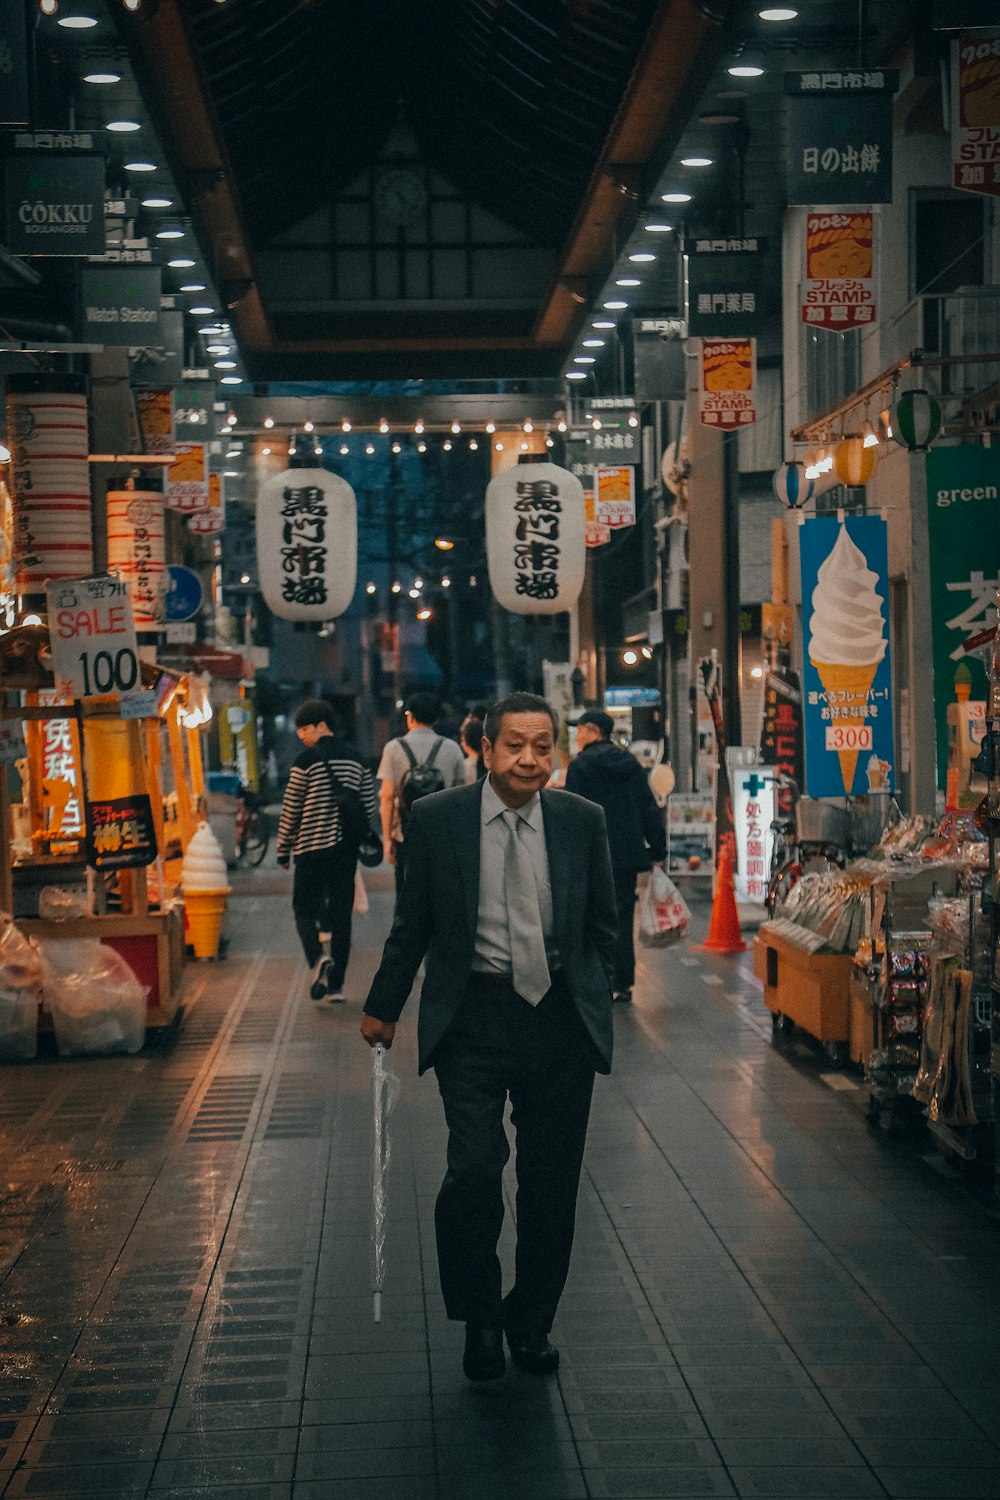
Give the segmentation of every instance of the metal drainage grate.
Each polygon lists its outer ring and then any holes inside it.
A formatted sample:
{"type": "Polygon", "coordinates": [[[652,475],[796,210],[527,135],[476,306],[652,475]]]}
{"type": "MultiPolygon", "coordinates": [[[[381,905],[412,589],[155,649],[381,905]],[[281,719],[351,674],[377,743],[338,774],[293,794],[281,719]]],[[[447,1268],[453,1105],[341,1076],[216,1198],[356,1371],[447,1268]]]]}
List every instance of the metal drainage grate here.
{"type": "Polygon", "coordinates": [[[53,1174],[59,1176],[89,1176],[113,1173],[121,1171],[125,1165],[125,1159],[62,1160],[53,1167],[53,1174]]]}
{"type": "Polygon", "coordinates": [[[217,1078],[213,1080],[208,1090],[188,1133],[187,1142],[216,1142],[241,1140],[257,1096],[261,1078],[260,1074],[217,1078]]]}

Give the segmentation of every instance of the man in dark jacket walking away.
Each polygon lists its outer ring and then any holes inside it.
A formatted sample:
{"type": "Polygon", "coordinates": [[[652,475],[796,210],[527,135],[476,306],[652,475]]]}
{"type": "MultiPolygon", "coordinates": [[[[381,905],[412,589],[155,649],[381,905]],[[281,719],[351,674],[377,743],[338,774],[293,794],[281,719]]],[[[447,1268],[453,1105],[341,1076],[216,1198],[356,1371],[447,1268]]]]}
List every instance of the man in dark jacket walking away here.
{"type": "Polygon", "coordinates": [[[565,789],[599,804],[604,809],[614,880],[619,923],[614,990],[614,1001],[630,1002],[635,970],[634,938],[633,934],[637,874],[664,863],[666,856],[665,821],[651,790],[646,773],[634,756],[610,742],[613,723],[611,716],[597,709],[585,711],[577,722],[577,754],[566,769],[565,789]]]}

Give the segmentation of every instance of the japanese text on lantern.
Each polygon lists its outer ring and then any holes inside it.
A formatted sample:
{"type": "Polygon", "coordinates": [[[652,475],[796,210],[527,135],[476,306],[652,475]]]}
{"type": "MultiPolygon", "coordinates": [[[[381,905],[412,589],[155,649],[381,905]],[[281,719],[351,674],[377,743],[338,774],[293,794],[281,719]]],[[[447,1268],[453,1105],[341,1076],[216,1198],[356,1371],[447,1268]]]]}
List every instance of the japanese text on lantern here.
{"type": "Polygon", "coordinates": [[[516,572],[515,593],[535,599],[554,599],[558,597],[559,587],[558,573],[560,560],[559,531],[562,508],[558,485],[547,480],[517,482],[514,508],[517,515],[515,531],[514,564],[516,572]]]}
{"type": "Polygon", "coordinates": [[[282,493],[281,515],[283,519],[281,552],[283,573],[282,596],[286,602],[298,604],[324,604],[328,597],[326,584],[327,550],[326,540],[327,502],[324,490],[317,486],[306,485],[301,487],[286,487],[282,493]]]}

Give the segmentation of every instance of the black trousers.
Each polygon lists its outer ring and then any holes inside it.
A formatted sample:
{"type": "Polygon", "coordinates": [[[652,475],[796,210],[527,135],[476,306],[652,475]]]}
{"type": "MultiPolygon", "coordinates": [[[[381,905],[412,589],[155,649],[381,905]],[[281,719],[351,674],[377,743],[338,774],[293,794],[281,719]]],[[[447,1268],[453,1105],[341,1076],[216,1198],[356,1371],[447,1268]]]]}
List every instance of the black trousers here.
{"type": "Polygon", "coordinates": [[[633,870],[615,870],[613,875],[618,919],[618,937],[615,950],[615,993],[631,989],[635,978],[634,918],[637,895],[636,885],[637,872],[633,870]]]}
{"type": "Polygon", "coordinates": [[[334,969],[332,977],[335,989],[343,985],[350,954],[352,915],[357,857],[354,850],[340,844],[332,848],[296,857],[293,880],[293,915],[307,964],[312,967],[323,951],[318,934],[320,930],[330,930],[330,954],[334,969]]]}
{"type": "Polygon", "coordinates": [[[505,1326],[509,1331],[549,1331],[567,1277],[573,1240],[576,1202],[597,1058],[596,1050],[559,976],[536,1008],[517,996],[509,981],[473,974],[462,1010],[435,1057],[434,1064],[449,1129],[447,1171],[436,1203],[435,1218],[440,1278],[448,1318],[505,1326]],[[509,1094],[516,1137],[517,1233],[514,1287],[501,1299],[501,1266],[496,1251],[504,1216],[502,1173],[510,1153],[502,1115],[509,1094]]]}

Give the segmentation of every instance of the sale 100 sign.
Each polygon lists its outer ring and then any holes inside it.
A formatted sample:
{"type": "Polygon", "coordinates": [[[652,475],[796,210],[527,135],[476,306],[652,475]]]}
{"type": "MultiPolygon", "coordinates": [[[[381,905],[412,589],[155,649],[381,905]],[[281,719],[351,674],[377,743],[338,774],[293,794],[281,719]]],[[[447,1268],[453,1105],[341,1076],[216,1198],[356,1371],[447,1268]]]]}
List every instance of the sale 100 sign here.
{"type": "Polygon", "coordinates": [[[134,620],[126,582],[116,577],[102,577],[54,582],[47,585],[49,628],[55,678],[72,697],[85,697],[129,693],[141,686],[134,620]]]}

